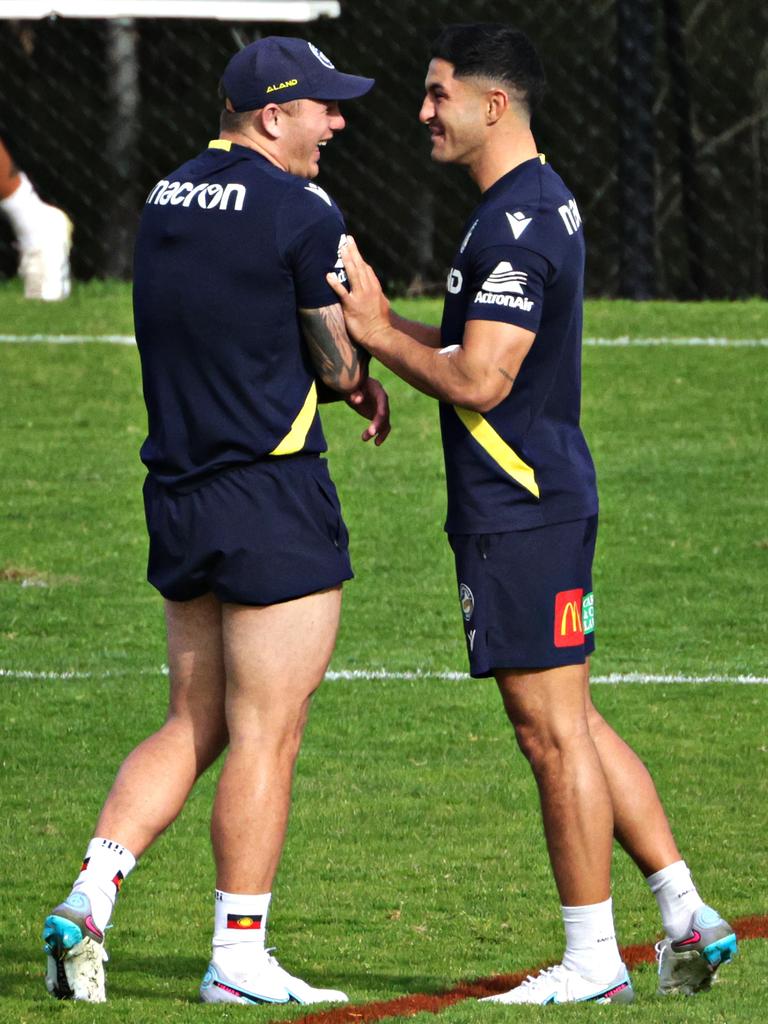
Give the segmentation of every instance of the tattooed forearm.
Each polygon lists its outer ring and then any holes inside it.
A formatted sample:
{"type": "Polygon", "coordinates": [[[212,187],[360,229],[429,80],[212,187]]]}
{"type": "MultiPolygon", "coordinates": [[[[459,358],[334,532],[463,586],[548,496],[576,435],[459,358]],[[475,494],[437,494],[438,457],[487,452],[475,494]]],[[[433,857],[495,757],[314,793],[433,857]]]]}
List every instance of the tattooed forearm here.
{"type": "Polygon", "coordinates": [[[360,384],[364,377],[367,364],[366,354],[353,343],[348,336],[340,304],[316,309],[301,309],[300,314],[303,334],[320,380],[329,387],[338,391],[350,391],[360,384]]]}
{"type": "Polygon", "coordinates": [[[515,377],[511,375],[502,367],[498,367],[500,374],[512,384],[514,383],[515,377]]]}

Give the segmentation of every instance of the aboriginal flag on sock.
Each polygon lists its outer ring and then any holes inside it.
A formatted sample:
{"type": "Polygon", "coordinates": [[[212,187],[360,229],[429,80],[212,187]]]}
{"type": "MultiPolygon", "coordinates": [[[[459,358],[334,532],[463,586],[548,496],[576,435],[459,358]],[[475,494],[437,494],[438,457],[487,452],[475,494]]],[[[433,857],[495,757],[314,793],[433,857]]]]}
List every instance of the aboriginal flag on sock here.
{"type": "Polygon", "coordinates": [[[227,928],[237,930],[260,930],[262,926],[262,915],[253,915],[255,916],[232,914],[227,914],[227,928]]]}

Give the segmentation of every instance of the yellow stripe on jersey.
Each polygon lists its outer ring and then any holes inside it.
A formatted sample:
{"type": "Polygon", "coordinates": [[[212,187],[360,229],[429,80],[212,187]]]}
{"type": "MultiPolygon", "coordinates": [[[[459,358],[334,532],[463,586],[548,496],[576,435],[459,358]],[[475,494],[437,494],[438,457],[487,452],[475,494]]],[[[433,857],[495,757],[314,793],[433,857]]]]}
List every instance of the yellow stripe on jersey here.
{"type": "Polygon", "coordinates": [[[288,434],[283,439],[269,454],[275,456],[288,455],[301,451],[305,444],[308,433],[313,422],[317,411],[317,391],[315,382],[313,381],[303,405],[295,419],[288,434]]]}
{"type": "Polygon", "coordinates": [[[230,151],[233,143],[229,140],[219,139],[209,141],[208,148],[218,149],[228,151],[230,151]]]}
{"type": "Polygon", "coordinates": [[[519,456],[504,440],[484,417],[479,413],[460,406],[453,406],[455,412],[475,440],[507,474],[527,490],[538,498],[540,494],[533,468],[525,463],[519,456]]]}

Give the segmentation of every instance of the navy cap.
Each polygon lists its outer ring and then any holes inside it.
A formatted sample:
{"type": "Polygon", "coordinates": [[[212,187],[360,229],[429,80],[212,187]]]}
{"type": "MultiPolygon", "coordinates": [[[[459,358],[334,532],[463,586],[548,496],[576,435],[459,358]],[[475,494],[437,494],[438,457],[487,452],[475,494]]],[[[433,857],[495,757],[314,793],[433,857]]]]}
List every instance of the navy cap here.
{"type": "Polygon", "coordinates": [[[270,102],[284,103],[303,98],[322,100],[345,100],[360,97],[372,88],[375,80],[338,72],[328,57],[310,42],[292,37],[270,36],[251,43],[232,57],[223,74],[221,84],[235,111],[240,112],[261,108],[270,102]]]}

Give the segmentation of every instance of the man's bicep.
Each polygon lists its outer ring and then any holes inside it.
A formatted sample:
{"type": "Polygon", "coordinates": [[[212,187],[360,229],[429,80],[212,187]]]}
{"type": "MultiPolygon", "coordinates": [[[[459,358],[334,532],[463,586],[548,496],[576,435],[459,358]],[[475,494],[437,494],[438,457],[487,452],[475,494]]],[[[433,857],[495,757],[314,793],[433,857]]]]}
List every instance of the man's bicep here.
{"type": "Polygon", "coordinates": [[[333,390],[346,393],[355,389],[364,379],[367,368],[367,359],[355,343],[350,339],[346,329],[341,304],[336,304],[312,309],[299,309],[302,331],[310,356],[321,381],[333,390]]]}

